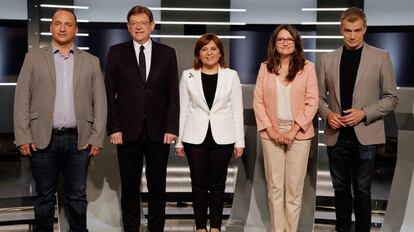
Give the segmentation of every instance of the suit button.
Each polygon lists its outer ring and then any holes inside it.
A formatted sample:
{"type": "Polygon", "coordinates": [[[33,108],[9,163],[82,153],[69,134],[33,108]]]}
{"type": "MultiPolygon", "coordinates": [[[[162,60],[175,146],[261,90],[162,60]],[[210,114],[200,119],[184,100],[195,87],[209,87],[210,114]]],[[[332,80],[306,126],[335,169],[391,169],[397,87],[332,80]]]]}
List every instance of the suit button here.
{"type": "Polygon", "coordinates": [[[53,117],[53,114],[52,113],[48,113],[48,117],[51,118],[53,117]]]}

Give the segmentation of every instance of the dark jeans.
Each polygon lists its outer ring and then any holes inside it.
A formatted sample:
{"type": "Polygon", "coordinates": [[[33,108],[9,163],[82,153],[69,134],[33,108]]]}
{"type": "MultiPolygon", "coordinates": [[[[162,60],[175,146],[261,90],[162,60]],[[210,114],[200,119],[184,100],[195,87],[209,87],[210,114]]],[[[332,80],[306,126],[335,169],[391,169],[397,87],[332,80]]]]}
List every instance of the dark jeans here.
{"type": "Polygon", "coordinates": [[[140,214],[140,185],[143,166],[143,159],[145,155],[146,167],[146,174],[148,193],[148,228],[150,232],[160,232],[164,230],[165,218],[165,204],[166,172],[170,145],[156,142],[150,141],[144,131],[138,142],[126,142],[122,145],[117,145],[118,153],[118,157],[121,180],[121,187],[122,191],[121,202],[123,226],[125,232],[135,232],[139,231],[141,215],[140,214]]]}
{"type": "Polygon", "coordinates": [[[51,140],[49,146],[45,149],[40,149],[36,152],[32,152],[30,160],[33,175],[36,185],[37,196],[34,203],[35,219],[34,231],[39,232],[53,232],[53,222],[55,211],[57,185],[58,185],[60,172],[62,172],[64,179],[65,210],[70,227],[70,231],[82,232],[87,231],[86,216],[87,203],[86,196],[86,184],[87,172],[90,158],[88,157],[89,149],[79,151],[77,148],[77,132],[58,135],[52,134],[51,140]]]}
{"type": "Polygon", "coordinates": [[[354,133],[350,135],[340,135],[335,146],[328,146],[327,150],[329,159],[330,169],[335,195],[336,229],[339,232],[347,232],[351,231],[351,224],[352,206],[354,206],[355,220],[356,218],[355,229],[356,232],[369,232],[371,225],[371,180],[375,165],[376,145],[361,145],[356,137],[354,133]],[[354,200],[352,203],[351,184],[353,190],[354,200]]]}
{"type": "Polygon", "coordinates": [[[224,200],[225,187],[228,165],[233,153],[234,148],[234,144],[226,145],[196,145],[184,143],[185,152],[188,159],[190,169],[193,198],[193,204],[196,226],[197,229],[206,229],[207,219],[207,208],[209,205],[210,213],[210,228],[214,228],[221,229],[224,200]]]}

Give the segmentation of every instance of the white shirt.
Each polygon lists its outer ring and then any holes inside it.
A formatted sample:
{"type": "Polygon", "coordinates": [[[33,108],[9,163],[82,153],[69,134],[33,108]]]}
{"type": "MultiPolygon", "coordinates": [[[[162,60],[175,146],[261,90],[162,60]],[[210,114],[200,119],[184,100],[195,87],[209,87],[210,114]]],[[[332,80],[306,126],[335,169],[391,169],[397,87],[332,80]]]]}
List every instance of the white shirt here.
{"type": "MultiPolygon", "coordinates": [[[[152,40],[150,39],[145,43],[143,45],[145,49],[144,50],[144,51],[146,67],[146,79],[147,79],[149,74],[151,62],[152,46],[152,40]]],[[[133,43],[136,57],[136,59],[139,66],[139,57],[140,49],[141,45],[134,40],[133,39],[133,43]]]]}
{"type": "Polygon", "coordinates": [[[277,79],[277,118],[281,120],[293,120],[291,108],[291,83],[290,83],[286,86],[283,84],[281,80],[277,79]]]}

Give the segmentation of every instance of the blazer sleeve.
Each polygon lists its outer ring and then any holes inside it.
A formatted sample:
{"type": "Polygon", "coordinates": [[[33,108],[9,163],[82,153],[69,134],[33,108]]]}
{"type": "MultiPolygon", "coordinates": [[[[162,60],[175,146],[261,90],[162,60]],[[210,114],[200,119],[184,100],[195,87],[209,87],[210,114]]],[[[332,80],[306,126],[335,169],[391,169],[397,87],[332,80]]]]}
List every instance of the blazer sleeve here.
{"type": "Polygon", "coordinates": [[[107,121],[107,100],[106,96],[104,80],[102,76],[102,73],[99,62],[99,59],[94,57],[93,62],[93,67],[94,73],[92,86],[93,94],[93,102],[94,122],[93,122],[91,134],[88,140],[88,144],[91,144],[102,148],[105,135],[105,128],[107,121]]]}
{"type": "Polygon", "coordinates": [[[318,87],[315,69],[314,65],[307,61],[304,71],[307,76],[307,83],[305,95],[304,107],[302,113],[297,116],[294,120],[301,128],[305,132],[312,125],[312,121],[318,109],[318,87]]]}
{"type": "Polygon", "coordinates": [[[180,105],[179,96],[178,75],[177,62],[175,50],[171,49],[169,60],[169,66],[167,71],[168,73],[168,102],[167,117],[166,132],[171,134],[178,135],[179,131],[179,123],[180,105]]]}
{"type": "Polygon", "coordinates": [[[19,74],[15,92],[14,107],[14,129],[16,144],[17,147],[25,144],[29,144],[34,143],[31,132],[30,127],[30,110],[31,92],[30,88],[33,68],[33,57],[31,53],[27,53],[25,57],[23,65],[19,74]]]}
{"type": "Polygon", "coordinates": [[[255,87],[253,97],[253,107],[255,115],[257,126],[257,131],[261,131],[267,128],[272,126],[271,122],[268,116],[266,111],[266,107],[264,101],[264,79],[267,72],[266,64],[262,63],[259,70],[255,87]]]}
{"type": "Polygon", "coordinates": [[[320,115],[323,119],[325,121],[328,114],[331,110],[329,108],[328,103],[328,99],[326,81],[326,77],[324,67],[324,56],[322,56],[321,59],[317,59],[316,72],[318,81],[319,97],[318,109],[320,115]]]}
{"type": "Polygon", "coordinates": [[[245,146],[244,133],[244,127],[243,106],[242,90],[241,87],[240,80],[236,71],[234,71],[234,77],[232,82],[231,97],[231,108],[233,120],[235,131],[235,147],[240,148],[244,148],[245,146]]]}
{"type": "Polygon", "coordinates": [[[110,135],[117,132],[121,132],[120,120],[118,115],[116,103],[117,99],[118,89],[118,81],[117,76],[119,72],[116,70],[118,69],[117,64],[116,51],[112,46],[108,53],[106,66],[105,73],[105,85],[107,97],[107,131],[108,135],[110,135]]]}
{"type": "Polygon", "coordinates": [[[175,146],[177,148],[181,148],[183,147],[182,140],[183,133],[189,109],[189,98],[187,82],[187,78],[185,77],[186,73],[186,71],[184,71],[181,78],[179,85],[179,89],[180,99],[179,97],[180,105],[179,126],[179,131],[175,146]]]}
{"type": "Polygon", "coordinates": [[[383,56],[382,60],[380,75],[381,95],[379,100],[377,103],[373,104],[363,107],[366,115],[366,124],[370,124],[372,122],[394,110],[398,104],[399,98],[398,100],[395,78],[391,61],[390,57],[388,53],[383,56]]]}

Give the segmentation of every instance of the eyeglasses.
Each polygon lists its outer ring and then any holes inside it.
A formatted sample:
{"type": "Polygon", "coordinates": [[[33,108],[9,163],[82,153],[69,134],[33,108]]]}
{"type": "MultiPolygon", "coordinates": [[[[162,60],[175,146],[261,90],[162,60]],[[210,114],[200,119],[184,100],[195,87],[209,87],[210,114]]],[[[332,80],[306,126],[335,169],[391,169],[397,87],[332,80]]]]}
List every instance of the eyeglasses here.
{"type": "Polygon", "coordinates": [[[286,42],[288,44],[294,44],[294,39],[292,38],[277,38],[276,41],[278,44],[284,44],[286,42]]]}
{"type": "Polygon", "coordinates": [[[132,21],[127,24],[131,27],[144,26],[146,26],[151,22],[147,21],[142,21],[138,22],[136,21],[132,21]]]}

